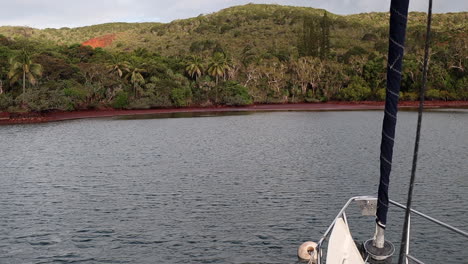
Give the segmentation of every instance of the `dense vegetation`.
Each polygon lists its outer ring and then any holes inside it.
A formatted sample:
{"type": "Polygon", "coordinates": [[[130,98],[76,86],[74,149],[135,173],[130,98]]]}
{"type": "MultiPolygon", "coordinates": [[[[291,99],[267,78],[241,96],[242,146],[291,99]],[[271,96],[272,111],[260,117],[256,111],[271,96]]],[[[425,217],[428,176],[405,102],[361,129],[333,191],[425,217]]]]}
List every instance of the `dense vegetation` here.
{"type": "MultiPolygon", "coordinates": [[[[254,103],[316,102],[332,100],[382,100],[384,96],[388,27],[388,13],[376,13],[342,16],[311,8],[250,4],[226,9],[216,13],[164,24],[158,23],[113,23],[80,28],[36,29],[21,27],[0,27],[0,110],[19,111],[69,110],[112,107],[134,109],[141,108],[225,105],[242,105],[254,103]],[[77,43],[108,34],[115,34],[115,39],[110,46],[95,49],[77,43]]],[[[434,38],[429,78],[428,99],[449,100],[468,100],[467,49],[468,13],[464,13],[438,14],[434,16],[434,38]]],[[[421,70],[425,29],[425,13],[410,13],[402,92],[402,100],[416,100],[421,81],[421,70]]]]}

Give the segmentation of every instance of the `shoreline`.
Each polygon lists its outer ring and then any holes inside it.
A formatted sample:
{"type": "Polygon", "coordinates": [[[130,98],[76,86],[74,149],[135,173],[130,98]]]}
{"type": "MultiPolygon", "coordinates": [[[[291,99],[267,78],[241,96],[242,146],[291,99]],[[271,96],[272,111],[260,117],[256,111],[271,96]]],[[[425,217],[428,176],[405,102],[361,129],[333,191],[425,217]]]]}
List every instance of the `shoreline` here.
{"type": "MultiPolygon", "coordinates": [[[[262,104],[236,107],[232,106],[204,107],[168,108],[149,109],[139,110],[128,110],[106,109],[72,111],[68,112],[64,111],[55,111],[40,113],[29,112],[25,113],[12,113],[0,112],[0,125],[21,124],[28,124],[52,122],[78,119],[97,118],[141,115],[158,114],[187,113],[222,112],[258,112],[281,111],[348,111],[371,110],[380,110],[384,109],[384,102],[371,101],[355,102],[344,102],[334,101],[336,102],[318,103],[277,104],[262,104]]],[[[468,101],[425,101],[425,109],[462,108],[468,108],[468,101]]],[[[399,103],[399,109],[414,109],[418,107],[419,101],[403,101],[399,103]]]]}

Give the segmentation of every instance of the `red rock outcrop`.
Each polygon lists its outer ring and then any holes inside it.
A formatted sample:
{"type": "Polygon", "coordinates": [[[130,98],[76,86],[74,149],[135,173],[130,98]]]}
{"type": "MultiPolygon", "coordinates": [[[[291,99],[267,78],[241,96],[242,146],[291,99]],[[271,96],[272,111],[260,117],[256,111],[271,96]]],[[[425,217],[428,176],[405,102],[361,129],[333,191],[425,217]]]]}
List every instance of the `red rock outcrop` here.
{"type": "Polygon", "coordinates": [[[116,37],[116,34],[109,34],[107,35],[106,35],[91,39],[87,41],[82,43],[83,46],[90,46],[94,48],[103,48],[108,46],[112,44],[116,37]]]}

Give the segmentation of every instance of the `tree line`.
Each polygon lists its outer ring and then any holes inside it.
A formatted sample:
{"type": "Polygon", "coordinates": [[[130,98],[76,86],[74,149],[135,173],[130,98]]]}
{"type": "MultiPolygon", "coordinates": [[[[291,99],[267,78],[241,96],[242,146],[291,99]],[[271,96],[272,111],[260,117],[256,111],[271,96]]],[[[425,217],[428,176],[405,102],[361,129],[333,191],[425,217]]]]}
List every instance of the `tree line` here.
{"type": "MultiPolygon", "coordinates": [[[[60,45],[49,42],[43,42],[28,38],[8,38],[0,35],[0,111],[20,112],[28,111],[71,110],[103,108],[136,109],[171,107],[231,105],[245,105],[255,103],[278,103],[323,102],[331,100],[355,101],[368,100],[383,100],[385,95],[386,45],[376,33],[361,33],[362,46],[344,42],[337,33],[342,26],[325,12],[319,16],[303,16],[300,28],[295,31],[296,38],[294,46],[283,46],[273,38],[266,48],[253,39],[246,39],[235,51],[225,43],[212,39],[194,40],[186,47],[187,51],[176,55],[161,55],[161,52],[143,48],[128,50],[93,48],[80,45],[60,45]]],[[[468,100],[468,76],[465,69],[466,61],[466,40],[435,32],[436,44],[432,47],[427,100],[468,100]]],[[[401,95],[403,100],[417,100],[417,92],[421,84],[422,47],[417,40],[421,30],[410,29],[407,51],[404,63],[403,80],[401,95]]],[[[288,17],[282,16],[272,22],[282,27],[288,23],[288,17]]]]}

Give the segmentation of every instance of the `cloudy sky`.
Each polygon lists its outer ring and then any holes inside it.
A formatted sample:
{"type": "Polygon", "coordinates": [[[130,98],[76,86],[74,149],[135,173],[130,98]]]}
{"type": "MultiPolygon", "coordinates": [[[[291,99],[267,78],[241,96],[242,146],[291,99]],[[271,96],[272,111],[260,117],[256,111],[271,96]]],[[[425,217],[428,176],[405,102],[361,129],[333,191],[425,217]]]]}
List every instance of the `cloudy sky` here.
{"type": "MultiPolygon", "coordinates": [[[[52,27],[56,28],[65,27],[73,27],[111,22],[169,22],[175,19],[193,17],[198,15],[211,13],[230,6],[252,3],[272,3],[285,5],[304,6],[326,9],[337,14],[350,14],[374,11],[388,11],[390,0],[0,0],[0,25],[10,25],[29,26],[39,28],[52,27]]],[[[468,0],[434,0],[434,13],[468,11],[468,0]]],[[[427,7],[427,0],[410,0],[410,11],[425,11],[427,7]]]]}

